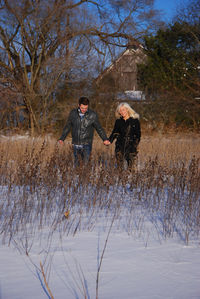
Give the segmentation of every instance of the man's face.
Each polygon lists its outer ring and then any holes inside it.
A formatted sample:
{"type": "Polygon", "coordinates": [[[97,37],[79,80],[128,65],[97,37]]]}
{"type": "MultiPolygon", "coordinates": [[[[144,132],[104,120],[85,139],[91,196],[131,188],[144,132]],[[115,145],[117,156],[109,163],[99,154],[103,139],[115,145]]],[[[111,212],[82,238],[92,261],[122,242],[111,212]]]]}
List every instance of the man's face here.
{"type": "Polygon", "coordinates": [[[79,107],[81,111],[81,113],[85,114],[88,109],[88,105],[81,104],[80,106],[79,104],[79,107]]]}

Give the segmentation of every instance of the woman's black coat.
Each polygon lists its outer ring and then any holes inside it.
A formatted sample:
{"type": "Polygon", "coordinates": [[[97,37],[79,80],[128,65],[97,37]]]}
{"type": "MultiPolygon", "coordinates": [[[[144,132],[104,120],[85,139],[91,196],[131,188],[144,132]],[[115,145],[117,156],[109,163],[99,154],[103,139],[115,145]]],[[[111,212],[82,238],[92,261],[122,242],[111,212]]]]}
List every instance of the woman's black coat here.
{"type": "Polygon", "coordinates": [[[140,123],[138,119],[135,119],[131,117],[129,119],[125,120],[121,117],[122,118],[117,119],[115,123],[114,128],[108,140],[112,143],[116,138],[115,150],[116,152],[120,152],[124,154],[133,153],[137,152],[137,145],[139,144],[141,135],[140,123]]]}

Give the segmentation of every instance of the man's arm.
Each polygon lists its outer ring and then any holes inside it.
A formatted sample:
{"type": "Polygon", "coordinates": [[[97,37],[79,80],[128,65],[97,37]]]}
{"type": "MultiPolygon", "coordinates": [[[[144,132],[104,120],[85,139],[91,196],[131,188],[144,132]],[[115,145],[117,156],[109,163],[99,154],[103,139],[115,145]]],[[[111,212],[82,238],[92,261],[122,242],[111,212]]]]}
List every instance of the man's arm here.
{"type": "Polygon", "coordinates": [[[58,141],[62,144],[65,139],[69,133],[71,129],[72,123],[72,111],[71,111],[68,118],[65,126],[64,126],[62,134],[58,141]]]}

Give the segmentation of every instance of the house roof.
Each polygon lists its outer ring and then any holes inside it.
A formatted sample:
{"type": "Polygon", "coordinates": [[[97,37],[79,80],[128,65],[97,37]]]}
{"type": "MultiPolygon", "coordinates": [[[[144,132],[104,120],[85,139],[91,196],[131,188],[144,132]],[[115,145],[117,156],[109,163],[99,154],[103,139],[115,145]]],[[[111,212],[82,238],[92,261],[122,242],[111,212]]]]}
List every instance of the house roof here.
{"type": "Polygon", "coordinates": [[[131,45],[130,45],[120,54],[118,58],[109,65],[95,80],[97,84],[105,75],[112,71],[112,70],[120,61],[124,56],[133,54],[137,54],[137,52],[142,52],[140,51],[144,48],[143,47],[140,43],[137,42],[137,44],[131,45]]]}

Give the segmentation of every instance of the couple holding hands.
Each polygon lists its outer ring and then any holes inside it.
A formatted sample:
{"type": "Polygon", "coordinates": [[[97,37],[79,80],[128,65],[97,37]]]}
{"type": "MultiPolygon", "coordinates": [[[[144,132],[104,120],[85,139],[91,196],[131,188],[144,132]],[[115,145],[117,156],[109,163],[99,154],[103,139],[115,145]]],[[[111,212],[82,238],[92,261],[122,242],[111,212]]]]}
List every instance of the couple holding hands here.
{"type": "Polygon", "coordinates": [[[117,106],[115,114],[117,118],[112,133],[108,139],[107,136],[98,119],[98,114],[89,108],[89,99],[86,97],[80,97],[78,108],[71,110],[61,136],[58,141],[61,145],[71,130],[72,140],[72,144],[75,161],[76,166],[81,159],[86,164],[89,160],[92,148],[93,137],[95,129],[105,145],[110,145],[116,138],[115,149],[115,153],[117,164],[120,168],[123,166],[124,160],[126,160],[129,168],[131,169],[137,154],[137,147],[140,141],[141,134],[139,116],[130,106],[128,103],[121,103],[117,106]]]}

